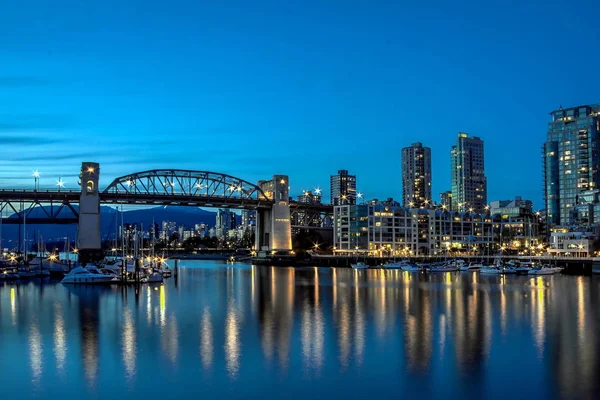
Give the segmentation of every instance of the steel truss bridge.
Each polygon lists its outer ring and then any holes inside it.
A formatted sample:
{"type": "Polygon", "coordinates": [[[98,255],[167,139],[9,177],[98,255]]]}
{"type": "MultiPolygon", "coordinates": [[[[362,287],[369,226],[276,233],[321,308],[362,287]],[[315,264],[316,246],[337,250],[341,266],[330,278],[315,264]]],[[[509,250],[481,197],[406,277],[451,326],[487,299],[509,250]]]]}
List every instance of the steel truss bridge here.
{"type": "MultiPolygon", "coordinates": [[[[112,181],[99,195],[101,203],[114,205],[181,206],[207,207],[258,210],[270,210],[274,203],[269,194],[264,192],[259,186],[238,178],[225,174],[203,171],[160,169],[140,172],[123,176],[112,181]]],[[[0,210],[3,216],[2,224],[22,224],[24,215],[27,224],[63,224],[78,223],[79,215],[77,206],[80,200],[81,191],[4,189],[0,191],[0,210]]],[[[331,218],[333,208],[328,205],[293,202],[289,202],[292,228],[320,228],[327,225],[331,218]]]]}

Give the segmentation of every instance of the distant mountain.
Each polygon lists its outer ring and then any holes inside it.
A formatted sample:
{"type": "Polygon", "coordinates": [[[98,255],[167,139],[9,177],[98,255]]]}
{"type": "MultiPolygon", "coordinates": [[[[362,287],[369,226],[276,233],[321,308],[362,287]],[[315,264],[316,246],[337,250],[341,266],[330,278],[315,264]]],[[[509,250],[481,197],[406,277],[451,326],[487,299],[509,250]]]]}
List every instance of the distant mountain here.
{"type": "MultiPolygon", "coordinates": [[[[216,211],[209,211],[201,208],[176,206],[146,208],[121,212],[111,207],[101,206],[101,229],[103,240],[113,237],[121,223],[138,223],[143,225],[144,229],[149,228],[153,222],[159,224],[159,230],[163,220],[174,222],[179,226],[184,226],[192,230],[195,224],[205,223],[211,227],[215,225],[216,217],[216,211]]],[[[77,225],[27,224],[27,235],[30,240],[39,235],[46,241],[63,240],[68,236],[74,241],[77,235],[77,225]]],[[[19,239],[19,225],[4,224],[1,229],[2,239],[2,246],[12,248],[19,239]]],[[[46,214],[41,207],[35,207],[27,217],[34,218],[43,218],[46,214]]],[[[64,208],[58,216],[62,218],[72,217],[72,213],[68,208],[64,208]]],[[[11,218],[20,218],[20,215],[13,214],[11,218]]],[[[78,210],[78,206],[74,206],[74,210],[78,210]]],[[[235,218],[239,222],[239,215],[235,218]]]]}

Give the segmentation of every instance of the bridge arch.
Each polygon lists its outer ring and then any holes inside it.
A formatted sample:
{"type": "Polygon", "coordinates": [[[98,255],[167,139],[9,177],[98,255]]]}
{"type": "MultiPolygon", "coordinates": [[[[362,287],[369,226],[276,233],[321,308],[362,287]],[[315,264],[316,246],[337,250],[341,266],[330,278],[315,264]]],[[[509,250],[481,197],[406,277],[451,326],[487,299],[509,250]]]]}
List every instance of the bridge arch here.
{"type": "Polygon", "coordinates": [[[205,171],[168,169],[158,169],[139,172],[122,176],[113,180],[109,186],[102,192],[106,194],[117,194],[126,195],[130,194],[152,196],[168,196],[201,197],[237,200],[257,200],[270,201],[261,188],[245,180],[225,174],[205,171]]]}

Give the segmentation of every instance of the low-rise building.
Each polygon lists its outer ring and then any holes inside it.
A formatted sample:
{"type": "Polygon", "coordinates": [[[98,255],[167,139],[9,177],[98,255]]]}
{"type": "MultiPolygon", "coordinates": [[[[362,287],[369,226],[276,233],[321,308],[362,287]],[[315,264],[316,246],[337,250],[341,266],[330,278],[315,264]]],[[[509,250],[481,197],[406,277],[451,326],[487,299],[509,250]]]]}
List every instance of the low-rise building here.
{"type": "Polygon", "coordinates": [[[408,208],[371,201],[366,204],[334,206],[334,251],[339,252],[366,252],[379,255],[433,255],[452,249],[459,249],[472,251],[474,247],[479,251],[493,243],[493,225],[491,217],[485,214],[451,212],[441,209],[424,209],[408,208]]]}
{"type": "Polygon", "coordinates": [[[547,251],[552,254],[560,256],[564,256],[587,257],[596,250],[597,237],[593,232],[573,231],[568,231],[565,229],[559,229],[556,231],[551,232],[549,244],[547,251]]]}

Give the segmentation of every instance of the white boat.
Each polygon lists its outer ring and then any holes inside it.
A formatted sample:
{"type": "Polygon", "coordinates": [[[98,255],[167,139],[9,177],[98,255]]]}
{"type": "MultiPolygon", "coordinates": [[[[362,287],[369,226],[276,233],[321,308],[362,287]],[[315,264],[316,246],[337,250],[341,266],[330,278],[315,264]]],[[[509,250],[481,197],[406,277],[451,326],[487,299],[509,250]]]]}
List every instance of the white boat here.
{"type": "Polygon", "coordinates": [[[448,263],[450,264],[433,265],[429,265],[427,269],[430,272],[453,272],[458,271],[458,267],[453,263],[448,263]]]}
{"type": "Polygon", "coordinates": [[[162,272],[163,278],[167,278],[171,276],[172,276],[172,272],[170,268],[166,267],[162,269],[162,272]]]}
{"type": "Polygon", "coordinates": [[[79,267],[75,268],[65,276],[61,282],[65,284],[107,284],[118,283],[119,281],[116,275],[106,270],[103,272],[95,266],[89,264],[84,267],[79,267]]]}
{"type": "Polygon", "coordinates": [[[357,269],[367,269],[368,267],[368,265],[362,262],[358,262],[356,263],[352,263],[351,266],[352,268],[357,269]]]}
{"type": "Polygon", "coordinates": [[[502,268],[495,265],[491,265],[489,266],[485,266],[480,269],[480,273],[483,274],[502,274],[503,272],[502,268]]]}
{"type": "Polygon", "coordinates": [[[421,269],[418,265],[411,263],[403,263],[405,264],[401,264],[401,270],[404,271],[413,272],[417,272],[421,271],[421,269]]]}
{"type": "Polygon", "coordinates": [[[401,269],[402,265],[402,263],[400,262],[392,262],[388,261],[387,263],[383,265],[383,268],[388,269],[401,269]]]}
{"type": "Polygon", "coordinates": [[[147,275],[143,277],[140,281],[143,283],[162,283],[163,281],[163,274],[157,271],[151,270],[147,270],[147,275]]]}
{"type": "Polygon", "coordinates": [[[20,278],[18,273],[17,270],[13,269],[3,269],[0,273],[0,280],[17,280],[20,278]]]}
{"type": "Polygon", "coordinates": [[[528,271],[528,275],[551,275],[556,273],[559,272],[556,268],[550,266],[544,265],[538,267],[532,268],[528,271]]]}
{"type": "Polygon", "coordinates": [[[470,264],[465,264],[459,267],[459,270],[462,271],[476,271],[481,269],[482,267],[483,269],[483,265],[479,263],[468,263],[470,264]]]}
{"type": "Polygon", "coordinates": [[[504,274],[517,274],[518,272],[518,267],[514,263],[509,261],[509,262],[506,263],[501,267],[503,275],[504,274]]]}
{"type": "Polygon", "coordinates": [[[36,271],[23,267],[19,267],[18,270],[18,274],[21,279],[27,279],[36,277],[36,271]]]}

